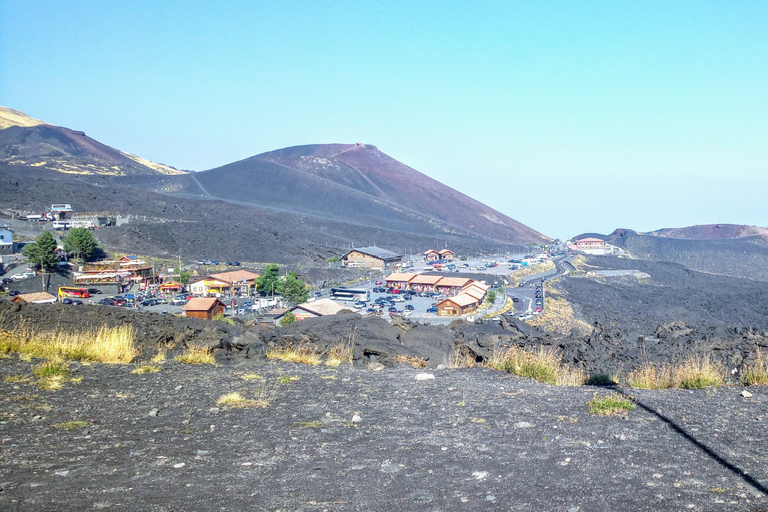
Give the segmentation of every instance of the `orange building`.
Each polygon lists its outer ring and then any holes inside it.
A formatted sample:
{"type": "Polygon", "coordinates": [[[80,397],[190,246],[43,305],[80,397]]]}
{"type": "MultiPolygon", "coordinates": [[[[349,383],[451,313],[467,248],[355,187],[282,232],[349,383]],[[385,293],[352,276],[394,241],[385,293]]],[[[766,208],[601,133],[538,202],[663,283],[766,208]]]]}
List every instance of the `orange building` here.
{"type": "Polygon", "coordinates": [[[190,299],[183,309],[186,316],[207,319],[211,319],[215,316],[223,314],[226,306],[221,301],[214,297],[206,298],[195,297],[195,298],[190,299]]]}

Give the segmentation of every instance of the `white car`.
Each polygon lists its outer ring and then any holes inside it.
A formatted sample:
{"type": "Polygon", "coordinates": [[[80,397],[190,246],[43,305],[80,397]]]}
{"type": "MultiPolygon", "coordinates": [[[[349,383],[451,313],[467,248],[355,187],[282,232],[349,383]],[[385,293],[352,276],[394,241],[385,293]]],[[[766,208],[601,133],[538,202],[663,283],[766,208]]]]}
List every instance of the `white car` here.
{"type": "Polygon", "coordinates": [[[404,298],[399,296],[396,296],[391,299],[391,300],[395,302],[405,302],[405,300],[404,298]]]}

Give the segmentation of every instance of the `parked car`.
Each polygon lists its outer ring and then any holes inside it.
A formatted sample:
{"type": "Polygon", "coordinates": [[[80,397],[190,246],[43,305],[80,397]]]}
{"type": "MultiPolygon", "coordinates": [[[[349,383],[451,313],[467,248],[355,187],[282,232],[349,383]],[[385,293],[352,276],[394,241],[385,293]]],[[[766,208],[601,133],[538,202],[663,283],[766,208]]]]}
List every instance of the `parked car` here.
{"type": "Polygon", "coordinates": [[[359,301],[354,303],[354,307],[358,309],[366,308],[367,306],[365,302],[359,301]]]}
{"type": "Polygon", "coordinates": [[[513,297],[512,300],[512,301],[516,303],[517,302],[519,302],[519,299],[517,297],[513,297]]]}
{"type": "Polygon", "coordinates": [[[390,307],[388,310],[390,314],[397,314],[398,312],[398,310],[394,307],[390,307]]]}
{"type": "Polygon", "coordinates": [[[93,288],[86,289],[90,295],[100,294],[104,294],[103,293],[100,289],[94,288],[93,288]]]}
{"type": "Polygon", "coordinates": [[[64,304],[78,305],[82,305],[84,303],[80,300],[67,297],[62,300],[63,305],[64,304]]]}
{"type": "Polygon", "coordinates": [[[375,281],[375,285],[382,285],[383,283],[384,282],[380,280],[376,280],[378,281],[375,281]]]}
{"type": "Polygon", "coordinates": [[[426,310],[427,313],[436,313],[438,312],[438,308],[436,307],[431,307],[426,310]]]}
{"type": "Polygon", "coordinates": [[[536,305],[542,305],[542,300],[543,299],[540,298],[536,299],[536,305]]]}
{"type": "Polygon", "coordinates": [[[397,296],[392,299],[395,302],[404,302],[406,299],[404,297],[400,296],[397,296]]]}
{"type": "Polygon", "coordinates": [[[407,305],[405,305],[404,308],[405,310],[412,311],[415,309],[413,305],[409,304],[407,305]]]}

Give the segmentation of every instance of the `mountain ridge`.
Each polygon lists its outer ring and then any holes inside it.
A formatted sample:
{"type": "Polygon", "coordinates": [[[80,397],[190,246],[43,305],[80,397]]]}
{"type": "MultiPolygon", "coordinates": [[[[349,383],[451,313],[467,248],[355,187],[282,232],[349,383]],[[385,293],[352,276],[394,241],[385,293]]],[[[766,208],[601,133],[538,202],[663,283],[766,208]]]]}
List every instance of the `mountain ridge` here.
{"type": "Polygon", "coordinates": [[[116,176],[134,174],[152,174],[173,175],[188,174],[188,172],[151,161],[111,147],[87,136],[84,132],[54,125],[35,119],[22,112],[6,107],[0,107],[0,161],[12,165],[24,165],[32,167],[44,167],[64,174],[97,175],[105,175],[116,176]]]}

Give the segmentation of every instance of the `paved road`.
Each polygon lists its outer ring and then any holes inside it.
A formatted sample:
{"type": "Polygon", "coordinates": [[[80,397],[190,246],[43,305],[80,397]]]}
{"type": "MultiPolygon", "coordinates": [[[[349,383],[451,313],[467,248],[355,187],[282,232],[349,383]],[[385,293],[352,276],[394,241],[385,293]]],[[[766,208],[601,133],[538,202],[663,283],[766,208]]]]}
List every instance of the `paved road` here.
{"type": "Polygon", "coordinates": [[[543,313],[544,307],[544,292],[542,286],[541,300],[542,304],[540,306],[535,304],[537,298],[535,285],[542,284],[546,281],[552,279],[568,274],[572,267],[570,263],[572,257],[568,256],[561,256],[552,259],[556,268],[541,273],[528,276],[518,279],[522,286],[515,288],[511,288],[507,290],[507,296],[519,298],[512,313],[514,316],[529,315],[533,313],[537,307],[541,307],[543,313]]]}

